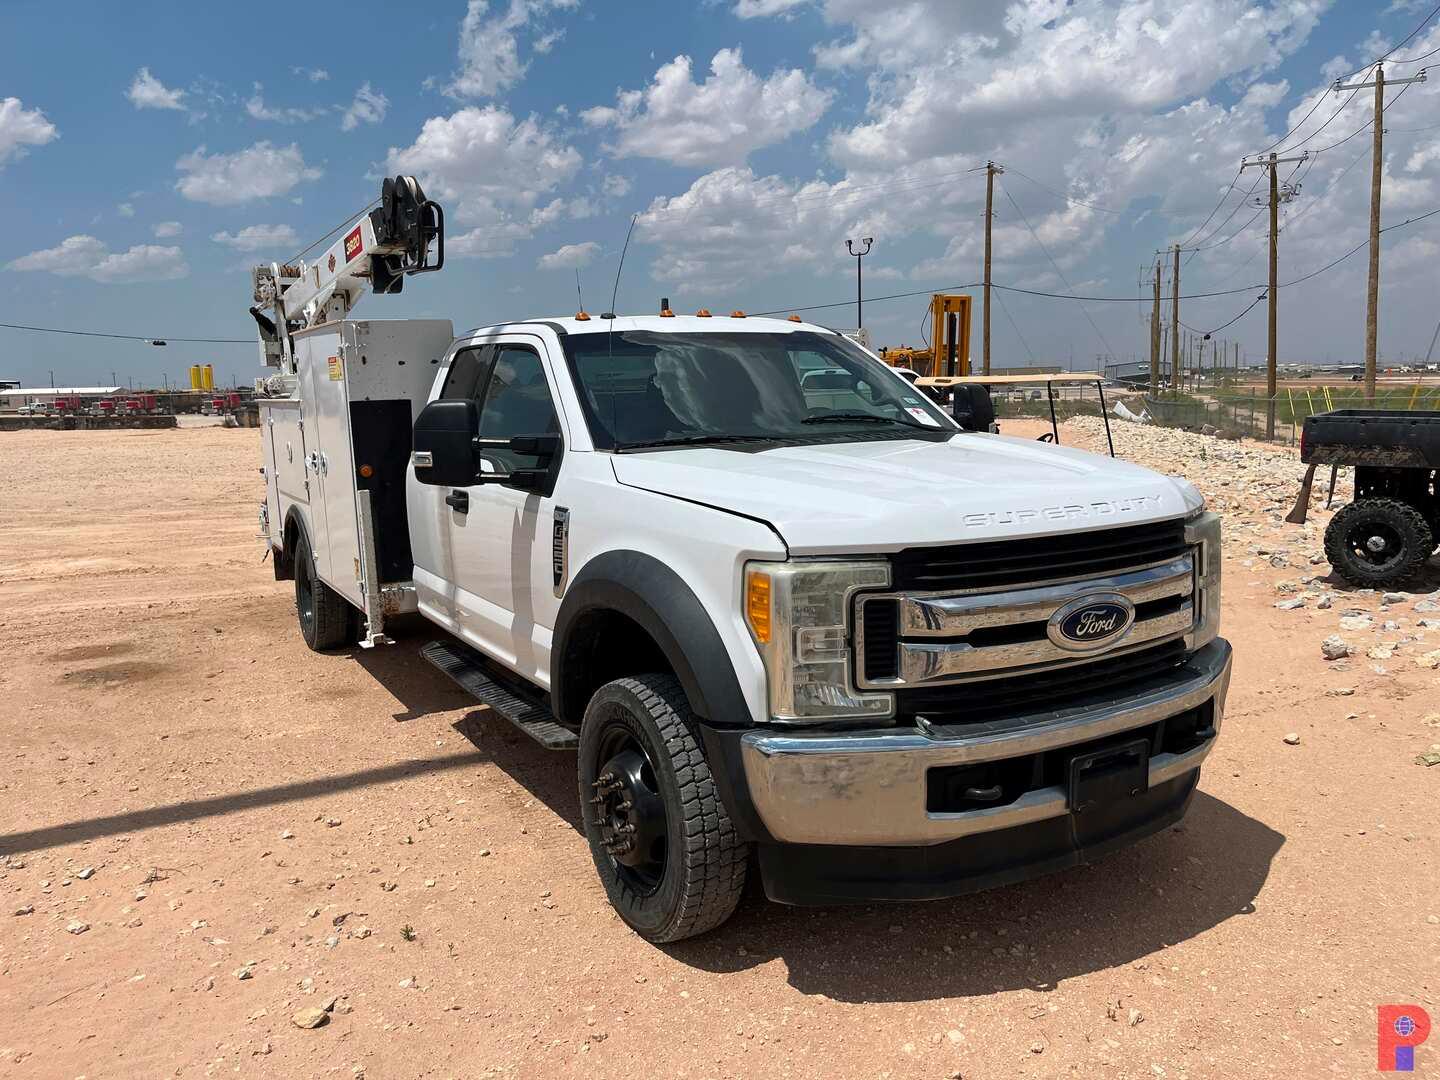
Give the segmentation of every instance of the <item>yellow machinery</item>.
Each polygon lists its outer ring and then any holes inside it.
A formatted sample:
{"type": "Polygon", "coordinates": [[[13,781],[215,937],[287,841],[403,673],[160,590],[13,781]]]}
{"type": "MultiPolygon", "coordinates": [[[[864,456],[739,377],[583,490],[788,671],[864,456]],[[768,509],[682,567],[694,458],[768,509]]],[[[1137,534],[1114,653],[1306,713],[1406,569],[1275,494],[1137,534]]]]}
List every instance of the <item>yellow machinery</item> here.
{"type": "Polygon", "coordinates": [[[971,296],[962,294],[933,294],[929,309],[931,324],[930,340],[933,347],[925,349],[895,348],[885,351],[885,361],[892,366],[907,367],[923,376],[966,376],[970,374],[971,296]]]}
{"type": "Polygon", "coordinates": [[[215,386],[213,365],[207,363],[201,368],[202,388],[207,391],[212,391],[215,386]]]}
{"type": "Polygon", "coordinates": [[[939,376],[968,376],[970,372],[969,343],[970,339],[972,298],[968,295],[933,294],[930,309],[932,323],[931,339],[935,362],[931,374],[939,376]]]}
{"type": "Polygon", "coordinates": [[[190,390],[199,390],[203,389],[201,370],[199,364],[192,364],[189,369],[190,390]]]}

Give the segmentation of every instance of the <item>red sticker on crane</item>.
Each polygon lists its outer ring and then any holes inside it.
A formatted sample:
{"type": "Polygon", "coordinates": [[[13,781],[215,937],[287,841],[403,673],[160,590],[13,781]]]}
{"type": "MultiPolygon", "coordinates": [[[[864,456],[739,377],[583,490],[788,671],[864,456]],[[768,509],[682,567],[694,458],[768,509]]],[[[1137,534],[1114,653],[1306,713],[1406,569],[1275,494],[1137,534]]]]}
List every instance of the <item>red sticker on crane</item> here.
{"type": "Polygon", "coordinates": [[[346,236],[344,249],[347,263],[354,260],[362,251],[361,226],[357,224],[354,229],[346,236]]]}

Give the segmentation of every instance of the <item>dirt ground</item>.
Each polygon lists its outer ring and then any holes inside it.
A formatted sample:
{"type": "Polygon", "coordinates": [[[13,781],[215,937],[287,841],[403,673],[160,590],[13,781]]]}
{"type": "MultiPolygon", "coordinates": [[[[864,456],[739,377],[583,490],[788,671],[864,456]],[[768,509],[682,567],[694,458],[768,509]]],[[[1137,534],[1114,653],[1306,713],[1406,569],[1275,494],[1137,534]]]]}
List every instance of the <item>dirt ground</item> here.
{"type": "MultiPolygon", "coordinates": [[[[1283,450],[1273,499],[1223,498],[1229,532],[1223,630],[1236,646],[1236,665],[1223,732],[1184,823],[1094,866],[952,902],[839,909],[786,909],[752,888],[731,923],[704,938],[660,949],[635,937],[609,910],[579,831],[573,756],[546,752],[472,704],[416,655],[429,633],[417,623],[391,649],[313,655],[297,635],[289,583],[276,583],[255,539],[259,457],[255,431],[189,427],[170,431],[18,432],[0,438],[0,920],[0,1074],[8,1077],[307,1076],[433,1077],[1361,1077],[1375,1072],[1377,1003],[1421,1003],[1440,1021],[1440,898],[1436,898],[1440,773],[1413,760],[1440,736],[1440,675],[1408,659],[1323,661],[1319,647],[1344,607],[1415,627],[1411,607],[1325,581],[1336,608],[1277,610],[1281,579],[1329,572],[1304,561],[1319,546],[1291,540],[1296,570],[1255,555],[1300,470],[1283,450]],[[323,1027],[297,1028],[293,1013],[330,1006],[323,1027]]],[[[1176,460],[1209,491],[1221,473],[1210,459],[1176,460]]],[[[1417,1074],[1440,1073],[1440,1036],[1417,1052],[1417,1074]]]]}

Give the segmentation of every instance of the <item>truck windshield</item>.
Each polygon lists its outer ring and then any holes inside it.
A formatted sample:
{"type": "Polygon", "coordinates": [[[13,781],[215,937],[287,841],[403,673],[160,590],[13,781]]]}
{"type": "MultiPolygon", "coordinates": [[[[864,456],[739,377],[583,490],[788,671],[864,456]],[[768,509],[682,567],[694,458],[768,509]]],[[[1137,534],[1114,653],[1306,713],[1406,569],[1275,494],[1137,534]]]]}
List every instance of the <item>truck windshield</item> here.
{"type": "Polygon", "coordinates": [[[808,332],[776,333],[671,333],[633,331],[570,335],[562,340],[596,448],[618,450],[675,445],[776,442],[833,442],[857,439],[918,439],[943,442],[958,432],[948,417],[894,373],[842,337],[808,332]]]}

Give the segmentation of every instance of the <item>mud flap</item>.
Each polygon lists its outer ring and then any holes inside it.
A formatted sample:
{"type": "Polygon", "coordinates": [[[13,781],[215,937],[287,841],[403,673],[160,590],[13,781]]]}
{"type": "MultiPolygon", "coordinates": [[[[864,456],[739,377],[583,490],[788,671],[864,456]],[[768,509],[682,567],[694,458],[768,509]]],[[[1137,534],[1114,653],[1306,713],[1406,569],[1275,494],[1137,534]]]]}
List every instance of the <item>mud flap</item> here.
{"type": "MultiPolygon", "coordinates": [[[[1313,463],[1308,466],[1301,485],[1294,508],[1285,519],[1288,524],[1302,524],[1306,522],[1314,477],[1318,465],[1313,463]]],[[[1332,492],[1333,490],[1333,473],[1332,475],[1332,492]]]]}

